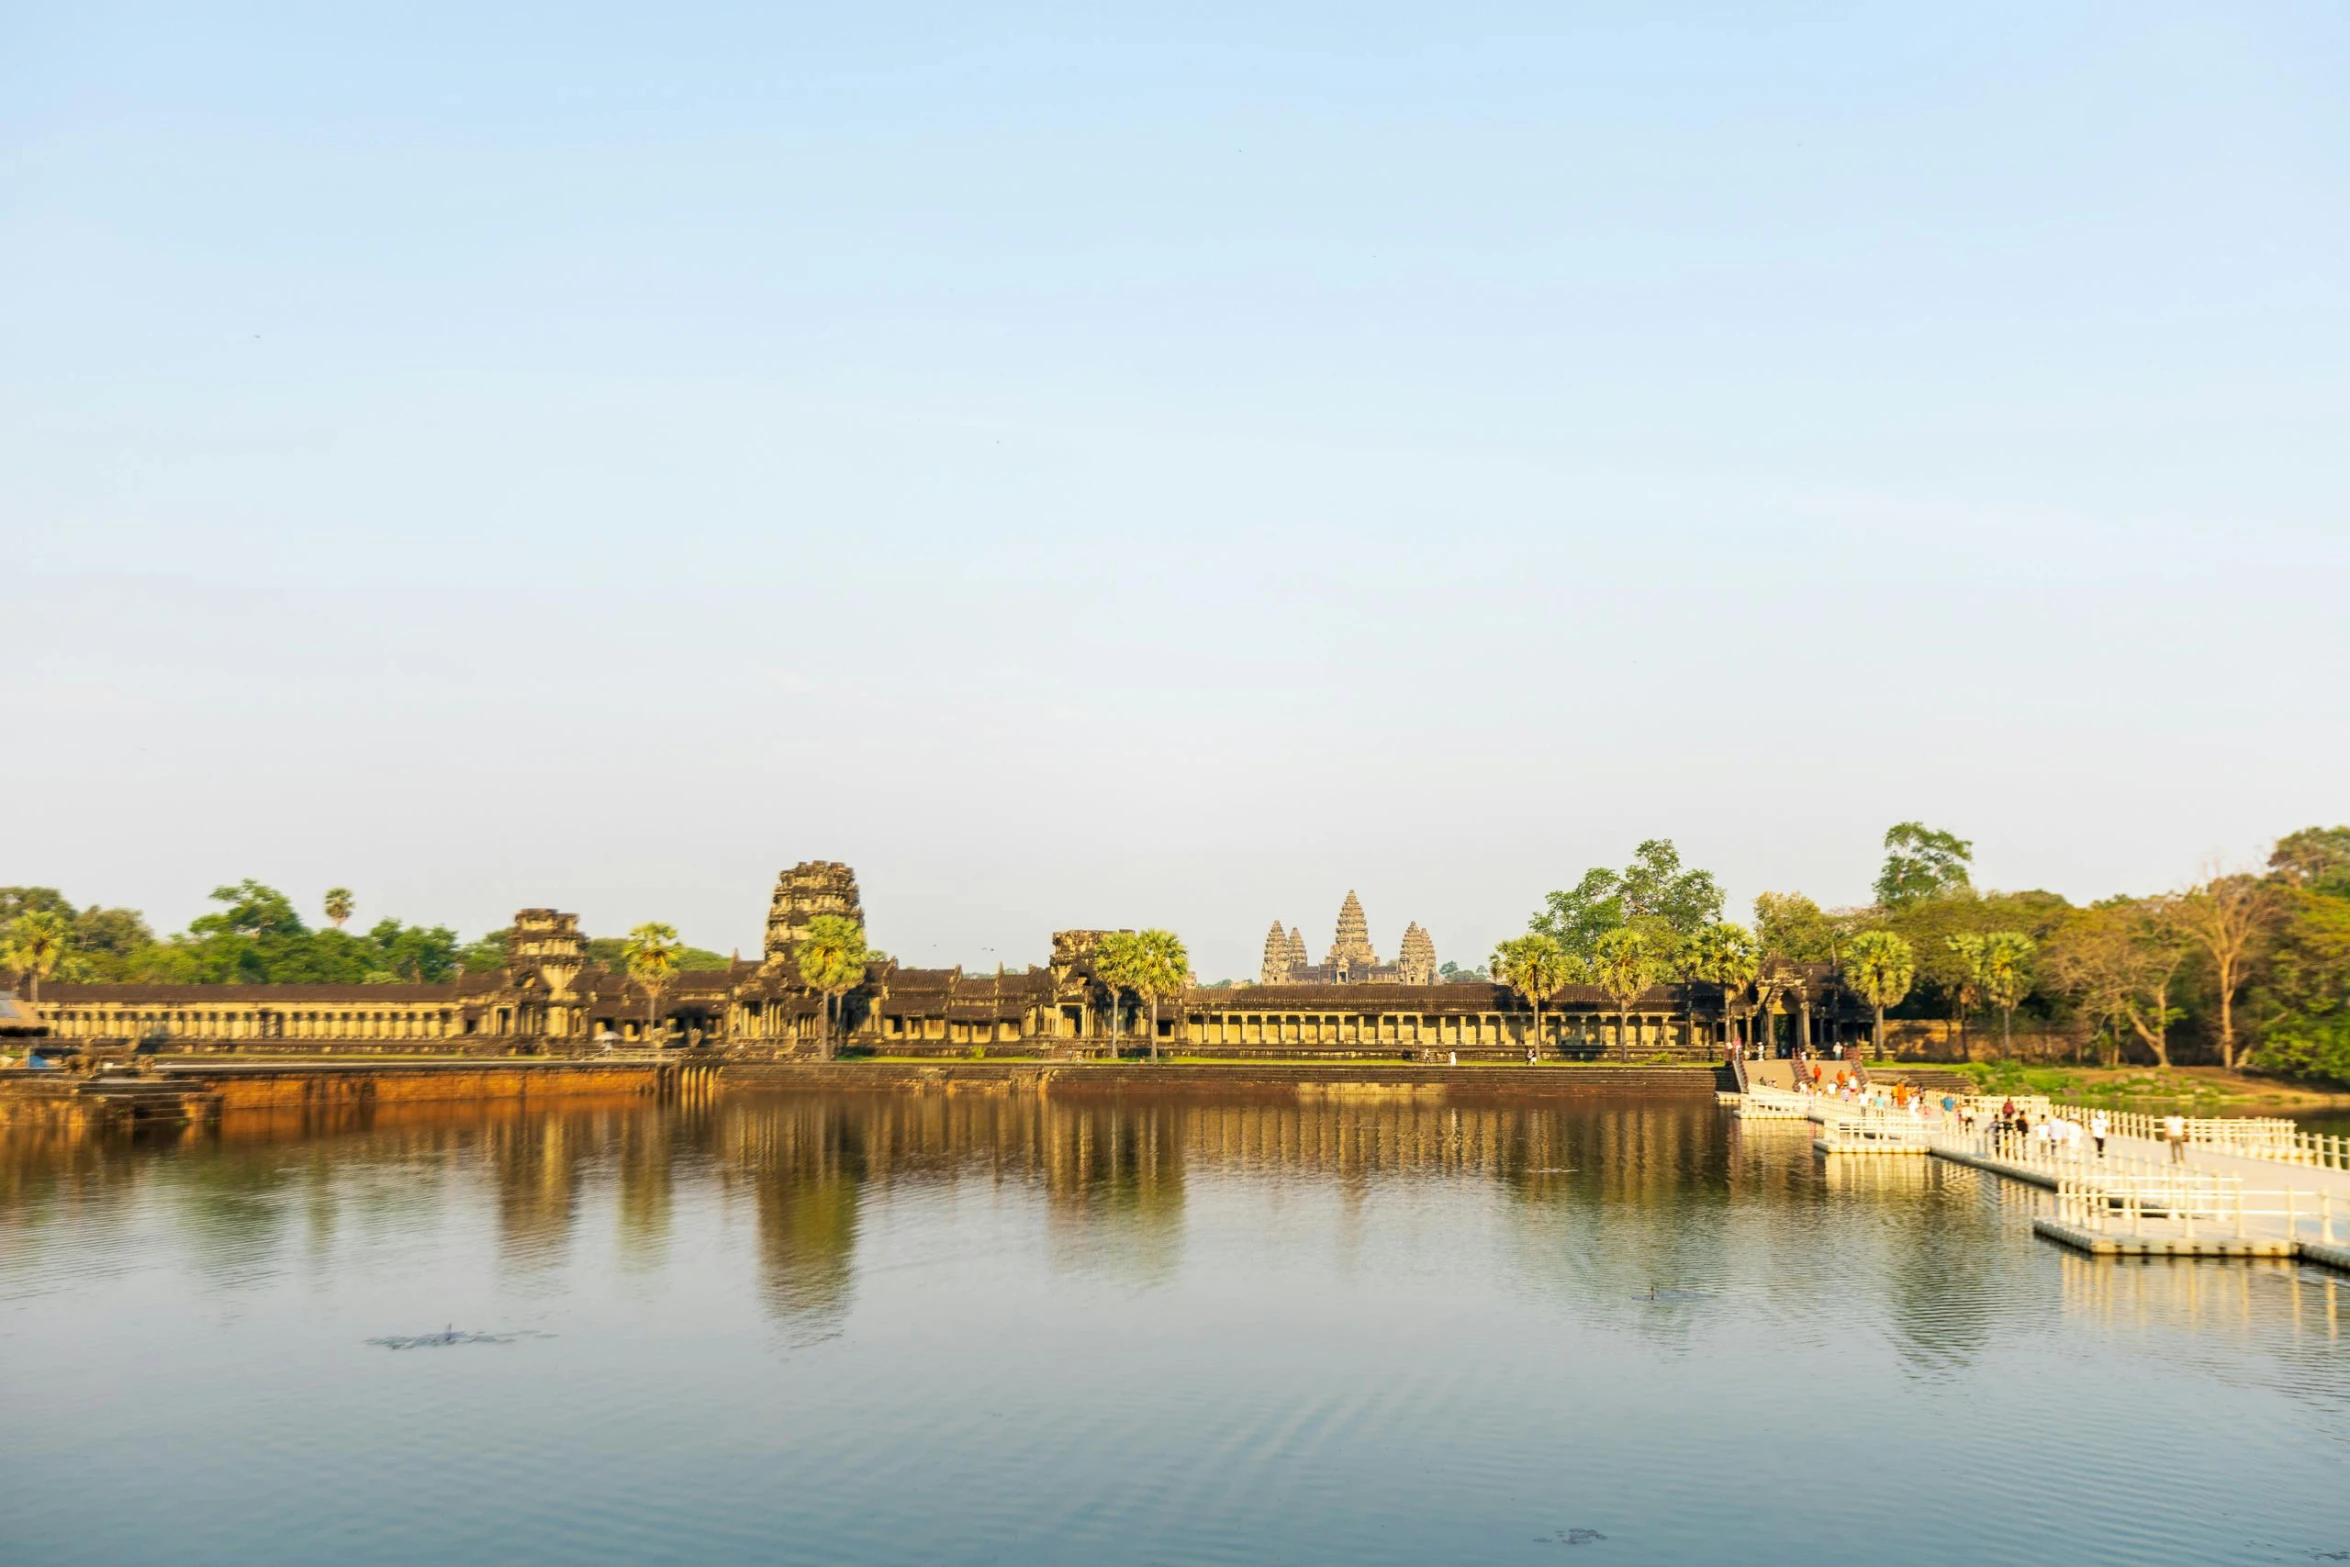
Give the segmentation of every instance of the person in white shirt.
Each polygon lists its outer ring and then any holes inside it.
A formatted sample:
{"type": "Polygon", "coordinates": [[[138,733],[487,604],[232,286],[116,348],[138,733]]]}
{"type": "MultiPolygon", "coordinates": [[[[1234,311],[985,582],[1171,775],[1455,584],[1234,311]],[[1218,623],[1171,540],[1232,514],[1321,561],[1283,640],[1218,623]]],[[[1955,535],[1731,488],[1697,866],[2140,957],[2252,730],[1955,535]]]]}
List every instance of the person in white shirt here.
{"type": "Polygon", "coordinates": [[[2103,1158],[2110,1125],[2107,1113],[2101,1109],[2092,1114],[2089,1131],[2095,1144],[2098,1157],[2103,1158]]]}

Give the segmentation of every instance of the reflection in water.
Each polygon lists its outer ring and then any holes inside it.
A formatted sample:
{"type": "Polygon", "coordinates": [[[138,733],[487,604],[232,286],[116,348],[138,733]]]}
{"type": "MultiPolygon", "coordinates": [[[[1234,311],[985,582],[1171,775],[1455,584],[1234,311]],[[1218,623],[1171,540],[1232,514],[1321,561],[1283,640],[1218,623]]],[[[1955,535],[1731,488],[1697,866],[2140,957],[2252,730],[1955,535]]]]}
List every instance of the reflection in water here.
{"type": "Polygon", "coordinates": [[[759,1114],[719,1113],[717,1141],[720,1167],[729,1181],[749,1184],[756,1204],[762,1296],[766,1308],[803,1343],[836,1332],[850,1305],[861,1188],[873,1173],[868,1157],[871,1127],[838,1098],[812,1097],[767,1101],[759,1114]]]}
{"type": "Polygon", "coordinates": [[[2076,1500],[2040,1521],[2035,1559],[2265,1559],[2350,1547],[2322,1529],[2350,1441],[2340,1280],[2302,1267],[2101,1262],[2033,1238],[2034,1192],[1928,1159],[1816,1157],[1808,1123],[1728,1122],[1708,1099],[1485,1106],[1420,1098],[775,1094],[672,1107],[634,1099],[548,1108],[405,1106],[324,1118],[232,1118],[214,1132],[130,1139],[23,1132],[0,1145],[0,1414],[45,1433],[0,1491],[35,1559],[154,1559],[192,1530],[204,1559],[859,1560],[1523,1560],[1526,1541],[1596,1531],[1628,1559],[1707,1560],[1734,1533],[1754,1560],[1848,1561],[1977,1559],[1980,1494],[1856,1492],[1826,1519],[1790,1475],[1874,1473],[1888,1455],[1933,1450],[1969,1473],[2066,1472],[2076,1500]],[[47,1456],[124,1440],[111,1412],[135,1397],[158,1441],[119,1469],[160,1487],[95,1519],[47,1456]],[[2186,1467],[2294,1522],[2269,1533],[2139,1483],[2186,1467]],[[347,1357],[369,1339],[443,1328],[502,1335],[462,1356],[347,1357]],[[259,1510],[234,1477],[298,1462],[306,1479],[259,1510]],[[421,1521],[406,1496],[479,1486],[421,1521]],[[365,1515],[382,1547],[352,1548],[345,1519],[365,1515]]]}
{"type": "Polygon", "coordinates": [[[1051,1254],[1059,1267],[1100,1269],[1146,1284],[1171,1278],[1180,1259],[1184,1208],[1184,1133],[1177,1107],[1164,1102],[1090,1101],[1071,1105],[1032,1099],[1021,1104],[1042,1150],[1051,1254]]]}
{"type": "Polygon", "coordinates": [[[2288,1267],[2124,1266],[2010,1243],[2025,1233],[2037,1195],[1927,1158],[1814,1158],[1809,1123],[1723,1120],[1709,1103],[1675,1100],[1564,1107],[1449,1104],[1408,1097],[1231,1099],[839,1094],[746,1096],[675,1109],[633,1099],[577,1108],[410,1106],[322,1118],[231,1117],[218,1131],[125,1138],[35,1129],[0,1137],[0,1255],[23,1290],[55,1245],[86,1241],[120,1214],[122,1193],[161,1185],[171,1195],[175,1236],[200,1278],[225,1289],[288,1265],[290,1241],[313,1268],[333,1254],[354,1219],[366,1231],[431,1215],[446,1182],[490,1189],[502,1263],[521,1280],[561,1269],[589,1205],[609,1201],[621,1266],[642,1273],[665,1267],[681,1180],[750,1198],[763,1307],[804,1342],[837,1332],[853,1307],[863,1209],[875,1189],[984,1186],[1036,1192],[1052,1264],[1150,1284],[1174,1278],[1183,1264],[1189,1191],[1199,1181],[1324,1189],[1336,1197],[1335,1234],[1357,1233],[1378,1193],[1395,1182],[1472,1181],[1496,1194],[1515,1273],[1531,1288],[1568,1288],[1596,1315],[1668,1341],[1709,1308],[1750,1309],[1753,1300],[1724,1298],[1723,1282],[1783,1308],[1789,1343],[1829,1343],[1863,1317],[1882,1328],[1920,1376],[1961,1372],[1986,1348],[2038,1269],[2060,1266],[2065,1310],[2129,1333],[2239,1331],[2274,1302],[2331,1331],[2339,1313],[2334,1280],[2288,1267]],[[1815,1309],[1827,1276],[1852,1289],[1856,1251],[1870,1294],[1815,1309]]]}
{"type": "Polygon", "coordinates": [[[674,1197],[673,1171],[682,1145],[694,1144],[708,1112],[697,1106],[671,1115],[638,1115],[625,1118],[618,1126],[618,1236],[622,1261],[633,1271],[653,1271],[665,1261],[674,1197]]]}

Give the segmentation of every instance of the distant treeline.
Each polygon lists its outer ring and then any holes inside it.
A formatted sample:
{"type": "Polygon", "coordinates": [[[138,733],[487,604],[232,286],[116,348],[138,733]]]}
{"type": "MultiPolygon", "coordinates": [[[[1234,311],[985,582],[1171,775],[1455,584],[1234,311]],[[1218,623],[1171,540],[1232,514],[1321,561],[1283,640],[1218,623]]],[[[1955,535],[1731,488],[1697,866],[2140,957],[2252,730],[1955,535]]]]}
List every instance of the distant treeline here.
{"type": "MultiPolygon", "coordinates": [[[[70,983],[109,982],[258,984],[279,983],[443,983],[466,971],[491,972],[505,963],[507,931],[495,930],[467,944],[448,926],[408,925],[387,917],[362,930],[346,929],[356,905],[347,889],[331,889],[323,901],[324,924],[308,925],[286,894],[249,878],[210,894],[218,908],[191,921],[186,931],[159,939],[143,915],[131,909],[73,905],[57,888],[0,886],[0,969],[11,971],[19,988],[33,989],[43,980],[70,983]]],[[[590,939],[589,957],[609,967],[621,967],[623,937],[590,939]]],[[[728,959],[705,949],[684,947],[679,966],[686,969],[722,968],[728,959]]]]}
{"type": "Polygon", "coordinates": [[[1823,962],[1892,1018],[1943,1019],[1972,1032],[1970,1054],[1996,1056],[2011,1028],[2067,1039],[2075,1056],[2169,1064],[2196,1060],[2350,1084],[2350,827],[2310,827],[2279,838],[2262,868],[2211,868],[2177,892],[2115,896],[2081,907],[2050,891],[1980,891],[1971,883],[1971,843],[1912,821],[1885,833],[1886,859],[1870,905],[1826,910],[1799,891],[1758,896],[1751,929],[1722,922],[1723,895],[1712,873],[1685,867],[1669,839],[1643,843],[1626,869],[1594,868],[1573,888],[1551,893],[1528,932],[1557,946],[1572,971],[1607,984],[1609,968],[1629,965],[1659,982],[1724,974],[1768,990],[1775,967],[1823,962]]]}

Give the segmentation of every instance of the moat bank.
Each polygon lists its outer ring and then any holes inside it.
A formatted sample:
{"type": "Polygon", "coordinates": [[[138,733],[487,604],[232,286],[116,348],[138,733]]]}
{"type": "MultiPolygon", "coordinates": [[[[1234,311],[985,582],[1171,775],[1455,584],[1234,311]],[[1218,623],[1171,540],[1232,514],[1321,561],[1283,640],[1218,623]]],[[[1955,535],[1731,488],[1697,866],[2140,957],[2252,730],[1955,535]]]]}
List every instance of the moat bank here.
{"type": "Polygon", "coordinates": [[[741,1061],[464,1059],[285,1060],[164,1059],[134,1073],[0,1072],[0,1125],[97,1126],[206,1121],[241,1112],[309,1114],[396,1105],[705,1097],[731,1092],[822,1089],[934,1093],[1096,1095],[1282,1092],[1304,1096],[1389,1095],[1476,1102],[1621,1096],[1709,1096],[1723,1085],[1717,1069],[1691,1064],[1465,1067],[1367,1062],[1270,1061],[1070,1063],[1007,1061],[741,1061]]]}

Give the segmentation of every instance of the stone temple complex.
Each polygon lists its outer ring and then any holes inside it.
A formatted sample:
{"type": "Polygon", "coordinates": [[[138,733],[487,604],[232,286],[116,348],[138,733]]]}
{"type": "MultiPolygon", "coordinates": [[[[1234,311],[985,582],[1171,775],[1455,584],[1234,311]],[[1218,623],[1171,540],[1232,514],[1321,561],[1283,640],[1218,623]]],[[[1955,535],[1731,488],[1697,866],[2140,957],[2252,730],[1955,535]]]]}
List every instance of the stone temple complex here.
{"type": "Polygon", "coordinates": [[[1424,985],[1437,983],[1437,963],[1432,940],[1416,922],[1407,926],[1396,963],[1382,964],[1369,938],[1367,920],[1356,892],[1349,890],[1339,912],[1335,937],[1321,965],[1310,965],[1302,927],[1286,930],[1278,920],[1267,935],[1258,983],[1266,985],[1385,983],[1424,985]]]}
{"type": "Polygon", "coordinates": [[[1869,1015],[1822,967],[1774,972],[1767,987],[1727,993],[1706,984],[1659,986],[1623,1008],[1591,986],[1566,986],[1544,999],[1538,1038],[1527,998],[1489,981],[1437,983],[1435,946],[1419,925],[1406,927],[1396,963],[1380,962],[1358,898],[1349,892],[1323,963],[1309,965],[1302,932],[1274,925],[1259,986],[1189,988],[1160,1002],[1156,1040],[1145,1040],[1150,1010],[1142,997],[1104,982],[1095,967],[1102,930],[1053,932],[1048,961],[1017,972],[911,968],[881,957],[838,1003],[837,1022],[828,1026],[826,998],[803,984],[794,958],[810,918],[826,913],[864,919],[855,873],[839,862],[808,861],[780,873],[769,900],[762,957],[679,973],[655,989],[591,959],[576,915],[542,907],[517,912],[501,965],[438,984],[50,984],[16,1006],[53,1039],[142,1052],[200,1051],[251,1054],[587,1054],[614,1047],[721,1050],[764,1057],[828,1056],[841,1049],[880,1056],[969,1055],[1080,1057],[1155,1046],[1210,1057],[1263,1051],[1425,1059],[1522,1058],[1526,1053],[1645,1060],[1709,1056],[1759,1012],[1769,1037],[1821,1046],[1863,1036],[1869,1015]]]}

